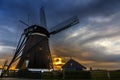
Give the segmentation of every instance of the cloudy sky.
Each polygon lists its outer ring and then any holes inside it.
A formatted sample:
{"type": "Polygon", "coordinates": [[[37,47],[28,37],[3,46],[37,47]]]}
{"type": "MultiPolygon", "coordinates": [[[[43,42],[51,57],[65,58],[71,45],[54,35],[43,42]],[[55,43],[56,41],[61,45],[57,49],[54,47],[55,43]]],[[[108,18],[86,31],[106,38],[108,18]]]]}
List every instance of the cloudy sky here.
{"type": "Polygon", "coordinates": [[[87,67],[92,67],[96,69],[120,69],[120,17],[120,0],[0,0],[0,64],[2,64],[5,59],[13,53],[19,39],[19,37],[24,29],[28,27],[24,25],[19,22],[19,20],[23,20],[24,21],[30,25],[35,24],[40,24],[39,15],[39,11],[41,6],[44,6],[45,8],[46,15],[47,19],[48,30],[50,30],[57,24],[67,19],[72,16],[77,15],[80,21],[80,23],[72,27],[53,36],[51,36],[50,41],[50,45],[52,54],[62,57],[72,57],[87,67]],[[28,18],[28,14],[29,16],[29,21],[28,18]]]}

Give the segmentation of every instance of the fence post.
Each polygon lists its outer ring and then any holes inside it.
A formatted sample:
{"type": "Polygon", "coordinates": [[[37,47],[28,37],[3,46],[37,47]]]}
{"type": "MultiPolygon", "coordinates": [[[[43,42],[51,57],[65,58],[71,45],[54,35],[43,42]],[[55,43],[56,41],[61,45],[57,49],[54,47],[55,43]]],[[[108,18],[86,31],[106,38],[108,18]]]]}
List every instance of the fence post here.
{"type": "Polygon", "coordinates": [[[110,80],[111,76],[110,78],[110,72],[108,70],[107,73],[108,80],[110,80]]]}

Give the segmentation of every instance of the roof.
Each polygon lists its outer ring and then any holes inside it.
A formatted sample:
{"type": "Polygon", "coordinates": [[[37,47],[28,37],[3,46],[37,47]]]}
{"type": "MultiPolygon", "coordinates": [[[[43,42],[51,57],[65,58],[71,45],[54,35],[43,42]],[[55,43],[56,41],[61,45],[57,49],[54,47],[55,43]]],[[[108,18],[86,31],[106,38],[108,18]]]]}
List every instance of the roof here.
{"type": "Polygon", "coordinates": [[[74,67],[81,68],[85,69],[87,68],[76,61],[72,59],[70,59],[67,63],[62,66],[62,68],[71,68],[69,67],[74,68],[74,67]]]}

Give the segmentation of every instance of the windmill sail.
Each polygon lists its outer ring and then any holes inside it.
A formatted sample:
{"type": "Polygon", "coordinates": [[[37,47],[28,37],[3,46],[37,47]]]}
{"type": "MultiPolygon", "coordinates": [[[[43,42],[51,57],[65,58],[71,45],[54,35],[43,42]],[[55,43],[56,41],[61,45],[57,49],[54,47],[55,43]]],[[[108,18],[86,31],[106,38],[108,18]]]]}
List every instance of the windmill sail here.
{"type": "Polygon", "coordinates": [[[47,28],[47,26],[45,14],[44,7],[41,7],[40,12],[40,22],[41,26],[44,26],[42,27],[47,28]]]}
{"type": "Polygon", "coordinates": [[[51,32],[50,33],[50,34],[54,34],[53,35],[66,29],[80,22],[79,21],[79,20],[77,16],[75,16],[59,24],[54,27],[53,26],[54,30],[51,32]]]}

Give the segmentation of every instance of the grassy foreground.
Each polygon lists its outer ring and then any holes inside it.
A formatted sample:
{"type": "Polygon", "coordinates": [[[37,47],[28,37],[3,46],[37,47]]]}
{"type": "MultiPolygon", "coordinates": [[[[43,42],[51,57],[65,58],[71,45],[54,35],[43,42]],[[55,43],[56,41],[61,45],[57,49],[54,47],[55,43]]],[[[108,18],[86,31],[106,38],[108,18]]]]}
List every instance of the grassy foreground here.
{"type": "MultiPolygon", "coordinates": [[[[24,76],[26,76],[30,78],[31,76],[31,78],[35,78],[38,77],[39,79],[40,80],[120,80],[120,71],[106,71],[98,70],[95,70],[91,71],[62,71],[64,72],[59,71],[45,72],[44,72],[40,74],[28,73],[23,74],[25,75],[21,75],[22,77],[19,77],[21,78],[25,78],[27,77],[23,77],[24,76]]],[[[14,77],[16,76],[11,76],[14,77]]],[[[22,79],[17,79],[20,80],[22,79]]],[[[36,80],[38,79],[33,79],[36,80]]],[[[6,80],[5,78],[4,80],[6,80]]],[[[24,79],[26,80],[28,79],[24,79]]]]}
{"type": "Polygon", "coordinates": [[[91,76],[92,78],[90,79],[95,80],[120,80],[120,71],[91,71],[91,76]]]}

